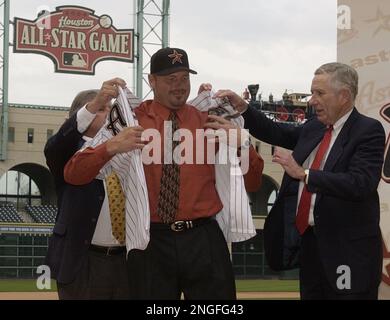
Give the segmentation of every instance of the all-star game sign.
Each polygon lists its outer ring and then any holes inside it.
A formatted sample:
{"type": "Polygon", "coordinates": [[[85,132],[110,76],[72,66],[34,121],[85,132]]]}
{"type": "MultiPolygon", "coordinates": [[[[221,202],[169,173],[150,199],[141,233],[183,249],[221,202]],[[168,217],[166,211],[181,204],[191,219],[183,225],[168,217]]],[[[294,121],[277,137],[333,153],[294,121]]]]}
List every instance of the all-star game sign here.
{"type": "Polygon", "coordinates": [[[101,61],[106,60],[117,60],[131,63],[134,59],[134,29],[128,29],[117,30],[113,25],[111,17],[107,15],[96,16],[94,11],[90,9],[78,6],[62,6],[56,8],[55,12],[45,12],[38,16],[36,20],[32,21],[19,18],[15,18],[14,23],[15,30],[14,35],[14,52],[21,53],[34,53],[46,55],[55,62],[55,72],[94,75],[96,64],[101,61]]]}

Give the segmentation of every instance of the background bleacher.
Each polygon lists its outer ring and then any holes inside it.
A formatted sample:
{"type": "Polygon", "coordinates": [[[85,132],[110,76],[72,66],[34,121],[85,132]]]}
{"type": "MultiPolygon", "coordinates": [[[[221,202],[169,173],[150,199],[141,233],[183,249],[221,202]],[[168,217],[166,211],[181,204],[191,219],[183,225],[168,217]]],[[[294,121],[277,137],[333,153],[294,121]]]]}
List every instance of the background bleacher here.
{"type": "Polygon", "coordinates": [[[32,218],[35,223],[37,223],[54,224],[57,212],[57,207],[55,206],[49,205],[35,206],[31,206],[27,205],[26,207],[26,211],[32,218]]]}
{"type": "Polygon", "coordinates": [[[24,222],[20,216],[19,215],[16,209],[13,204],[12,204],[6,203],[8,204],[1,204],[0,207],[0,222],[11,223],[22,223],[24,222]]]}

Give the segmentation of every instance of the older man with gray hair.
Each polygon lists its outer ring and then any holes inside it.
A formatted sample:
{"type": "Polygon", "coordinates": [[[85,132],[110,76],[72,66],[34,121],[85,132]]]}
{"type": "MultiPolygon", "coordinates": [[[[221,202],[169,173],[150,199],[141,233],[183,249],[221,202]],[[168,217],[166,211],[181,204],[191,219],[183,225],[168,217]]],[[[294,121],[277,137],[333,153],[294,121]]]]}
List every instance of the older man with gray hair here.
{"type": "Polygon", "coordinates": [[[256,138],[271,144],[292,150],[292,153],[277,148],[273,156],[273,161],[283,166],[285,173],[278,197],[266,221],[264,229],[266,255],[269,265],[276,270],[285,270],[300,266],[300,290],[302,299],[377,299],[379,285],[381,280],[382,260],[381,234],[379,225],[380,209],[377,188],[380,180],[383,161],[385,138],[384,130],[380,122],[359,113],[354,104],[358,89],[358,73],[348,65],[338,63],[327,63],[317,69],[311,86],[312,96],[309,103],[315,110],[316,116],[299,127],[273,122],[230,90],[217,91],[216,97],[228,97],[237,110],[241,112],[245,120],[245,125],[256,138]]]}
{"type": "Polygon", "coordinates": [[[80,186],[75,186],[65,182],[63,173],[65,164],[84,143],[93,138],[103,125],[111,108],[110,98],[113,92],[106,87],[113,83],[117,83],[117,79],[112,79],[103,85],[102,90],[88,90],[80,92],[74,99],[69,111],[69,118],[64,123],[56,134],[47,141],[44,152],[47,164],[53,176],[55,182],[58,200],[58,211],[45,262],[50,267],[52,279],[56,279],[59,299],[64,300],[121,300],[130,298],[126,265],[126,250],[123,239],[124,227],[120,231],[120,223],[124,224],[124,211],[115,216],[112,208],[109,190],[111,180],[104,182],[96,179],[87,184],[80,186]],[[108,97],[108,102],[100,104],[101,97],[108,97]]]}

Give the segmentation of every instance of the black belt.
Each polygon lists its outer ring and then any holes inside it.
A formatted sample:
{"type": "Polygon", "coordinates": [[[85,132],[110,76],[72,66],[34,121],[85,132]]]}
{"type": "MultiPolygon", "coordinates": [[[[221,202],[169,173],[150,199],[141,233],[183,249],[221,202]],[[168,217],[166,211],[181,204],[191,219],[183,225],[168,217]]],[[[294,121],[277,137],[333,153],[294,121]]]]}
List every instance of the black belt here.
{"type": "Polygon", "coordinates": [[[214,220],[214,217],[208,217],[206,218],[201,218],[193,220],[185,220],[175,221],[175,222],[171,224],[157,223],[151,223],[151,229],[166,230],[170,230],[176,232],[180,232],[195,228],[196,227],[206,224],[214,220]]]}
{"type": "Polygon", "coordinates": [[[96,252],[101,253],[107,256],[117,255],[122,254],[126,252],[126,247],[124,246],[105,247],[104,246],[90,245],[90,250],[96,252]]]}

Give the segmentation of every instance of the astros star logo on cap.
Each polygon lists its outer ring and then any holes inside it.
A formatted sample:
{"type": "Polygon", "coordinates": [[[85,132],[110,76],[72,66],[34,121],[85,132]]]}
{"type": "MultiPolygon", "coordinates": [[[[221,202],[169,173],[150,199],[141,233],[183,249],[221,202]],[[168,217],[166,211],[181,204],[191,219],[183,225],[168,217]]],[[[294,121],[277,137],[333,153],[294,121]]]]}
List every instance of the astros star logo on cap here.
{"type": "Polygon", "coordinates": [[[184,54],[180,54],[175,50],[173,50],[173,53],[167,56],[172,59],[172,64],[176,64],[174,63],[179,62],[181,64],[183,63],[181,59],[183,55],[184,54]]]}

